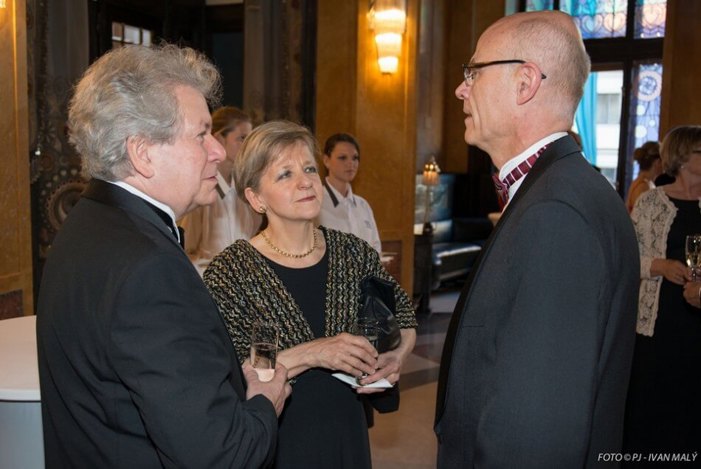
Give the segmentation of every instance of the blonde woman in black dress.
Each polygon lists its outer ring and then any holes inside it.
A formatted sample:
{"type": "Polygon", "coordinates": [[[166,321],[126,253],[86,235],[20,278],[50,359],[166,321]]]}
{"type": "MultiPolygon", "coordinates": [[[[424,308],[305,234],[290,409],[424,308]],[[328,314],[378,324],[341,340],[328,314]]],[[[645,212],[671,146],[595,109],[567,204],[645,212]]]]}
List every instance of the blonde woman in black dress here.
{"type": "Polygon", "coordinates": [[[315,139],[305,128],[289,122],[273,121],[256,128],[245,141],[234,167],[235,184],[239,195],[264,216],[263,229],[249,241],[238,240],[216,257],[204,274],[204,279],[218,306],[240,358],[248,355],[252,324],[259,319],[276,321],[280,329],[279,361],[286,366],[295,382],[292,394],[280,419],[276,467],[369,468],[371,464],[367,423],[360,395],[382,391],[377,389],[351,387],[331,375],[338,371],[355,376],[370,374],[360,382],[366,384],[385,378],[394,385],[399,379],[402,365],[414,346],[416,321],[411,301],[404,291],[382,266],[377,251],[356,236],[314,225],[321,206],[322,186],[317,167],[318,148],[315,139]],[[371,274],[393,282],[396,302],[396,315],[403,340],[397,349],[379,355],[366,339],[352,334],[357,317],[361,280],[371,274]]]}

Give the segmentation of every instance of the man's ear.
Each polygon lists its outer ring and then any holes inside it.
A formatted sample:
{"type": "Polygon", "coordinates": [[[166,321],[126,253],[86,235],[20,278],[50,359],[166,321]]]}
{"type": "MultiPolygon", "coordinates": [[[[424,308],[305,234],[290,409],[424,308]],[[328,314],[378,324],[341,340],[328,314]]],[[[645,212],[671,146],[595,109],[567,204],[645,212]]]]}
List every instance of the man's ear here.
{"type": "Polygon", "coordinates": [[[151,178],[154,174],[154,168],[149,153],[152,146],[144,137],[136,135],[128,137],[126,146],[129,160],[136,173],[146,178],[151,178]]]}
{"type": "Polygon", "coordinates": [[[536,94],[541,85],[542,80],[542,76],[540,71],[536,65],[529,63],[521,64],[518,74],[517,104],[521,105],[530,101],[536,94]]]}

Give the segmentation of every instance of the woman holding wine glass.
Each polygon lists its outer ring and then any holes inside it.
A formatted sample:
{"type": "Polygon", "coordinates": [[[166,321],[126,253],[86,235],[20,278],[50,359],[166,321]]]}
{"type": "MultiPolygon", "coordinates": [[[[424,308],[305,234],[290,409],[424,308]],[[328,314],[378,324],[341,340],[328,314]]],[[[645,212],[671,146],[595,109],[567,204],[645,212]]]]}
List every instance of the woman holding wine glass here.
{"type": "Polygon", "coordinates": [[[697,447],[701,437],[701,375],[697,372],[701,357],[701,311],[688,302],[688,292],[695,289],[698,295],[701,282],[692,282],[691,265],[687,265],[686,252],[686,236],[701,232],[701,126],[681,126],[671,130],[662,142],[661,157],[665,172],[677,178],[673,183],[646,191],[636,202],[632,214],[641,256],[641,276],[636,343],[626,413],[624,436],[624,452],[673,452],[697,447]]]}
{"type": "Polygon", "coordinates": [[[293,392],[280,418],[276,468],[304,467],[369,468],[371,464],[367,424],[363,403],[357,395],[384,391],[380,389],[351,386],[331,375],[335,371],[362,378],[359,383],[365,385],[384,378],[394,385],[399,379],[402,364],[414,346],[416,321],[411,299],[383,267],[377,251],[356,236],[314,225],[322,203],[322,185],[317,168],[318,146],[308,129],[289,122],[271,121],[258,127],[247,137],[234,164],[234,177],[238,195],[264,217],[261,231],[249,241],[237,240],[214,259],[204,274],[204,280],[219,308],[239,357],[248,357],[253,323],[260,321],[272,321],[278,324],[278,361],[284,364],[294,382],[293,392]],[[355,334],[358,313],[361,281],[368,276],[378,276],[393,283],[396,303],[396,316],[401,332],[401,344],[394,350],[379,354],[366,338],[355,334]]]}

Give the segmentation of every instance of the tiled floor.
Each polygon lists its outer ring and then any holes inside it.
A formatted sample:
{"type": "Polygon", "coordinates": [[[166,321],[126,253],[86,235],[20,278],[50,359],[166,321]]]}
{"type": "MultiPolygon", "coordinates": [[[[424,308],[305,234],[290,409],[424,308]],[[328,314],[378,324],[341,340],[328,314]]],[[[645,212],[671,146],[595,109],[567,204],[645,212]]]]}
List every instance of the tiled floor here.
{"type": "Polygon", "coordinates": [[[436,441],[433,430],[436,390],[440,359],[446,329],[459,293],[455,291],[448,291],[434,294],[430,302],[431,314],[418,316],[419,324],[416,347],[404,366],[401,379],[401,395],[400,408],[397,412],[375,416],[375,425],[370,431],[373,465],[374,469],[429,469],[435,467],[436,451],[436,441]]]}

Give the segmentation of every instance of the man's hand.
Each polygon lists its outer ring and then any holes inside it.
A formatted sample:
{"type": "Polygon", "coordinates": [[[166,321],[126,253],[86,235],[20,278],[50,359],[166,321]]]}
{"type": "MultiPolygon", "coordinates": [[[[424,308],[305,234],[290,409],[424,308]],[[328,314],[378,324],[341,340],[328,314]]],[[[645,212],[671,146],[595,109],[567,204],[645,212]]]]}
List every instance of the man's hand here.
{"type": "Polygon", "coordinates": [[[242,367],[248,386],[246,397],[248,399],[260,394],[267,398],[274,406],[277,416],[279,417],[283,409],[285,401],[292,391],[291,385],[287,382],[287,370],[282,364],[278,363],[275,369],[275,373],[273,379],[267,382],[260,381],[254,368],[248,363],[244,363],[242,367]]]}

